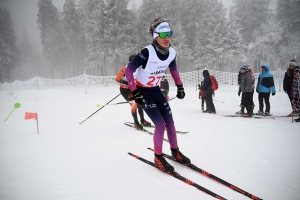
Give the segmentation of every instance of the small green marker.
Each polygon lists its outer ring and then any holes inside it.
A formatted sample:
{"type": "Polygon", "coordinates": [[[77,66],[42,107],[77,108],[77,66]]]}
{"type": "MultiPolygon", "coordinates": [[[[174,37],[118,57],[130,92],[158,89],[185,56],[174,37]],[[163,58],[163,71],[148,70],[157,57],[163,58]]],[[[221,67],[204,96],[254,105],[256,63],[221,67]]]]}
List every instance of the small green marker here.
{"type": "Polygon", "coordinates": [[[16,108],[20,108],[21,104],[20,106],[20,103],[15,103],[14,106],[16,108]]]}
{"type": "Polygon", "coordinates": [[[20,103],[15,103],[14,105],[14,109],[12,111],[5,120],[6,122],[7,120],[16,108],[20,108],[21,104],[20,106],[20,103]]]}

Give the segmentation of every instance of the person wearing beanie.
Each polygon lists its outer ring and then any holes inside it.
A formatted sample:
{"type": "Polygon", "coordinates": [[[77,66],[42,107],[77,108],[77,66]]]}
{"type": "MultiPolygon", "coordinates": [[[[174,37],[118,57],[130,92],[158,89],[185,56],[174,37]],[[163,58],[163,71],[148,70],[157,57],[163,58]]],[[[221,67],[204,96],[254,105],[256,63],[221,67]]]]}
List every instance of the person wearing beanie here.
{"type": "Polygon", "coordinates": [[[203,83],[200,90],[205,92],[205,96],[202,98],[204,98],[207,105],[207,110],[204,110],[203,113],[208,113],[215,114],[216,112],[215,106],[214,105],[212,96],[214,93],[214,92],[211,87],[212,85],[212,84],[208,70],[203,70],[203,74],[202,72],[204,78],[203,83]]]}
{"type": "Polygon", "coordinates": [[[247,111],[247,115],[244,116],[252,117],[253,111],[253,94],[252,83],[251,72],[248,71],[248,67],[245,65],[240,68],[241,75],[240,80],[240,84],[239,91],[243,92],[242,93],[242,106],[243,104],[247,111]]]}
{"type": "MultiPolygon", "coordinates": [[[[289,67],[288,67],[286,72],[285,73],[283,81],[283,89],[285,93],[287,93],[289,99],[291,104],[291,108],[293,106],[292,103],[292,99],[293,99],[292,95],[293,83],[294,78],[295,70],[296,63],[295,60],[291,60],[289,64],[289,67]]],[[[289,115],[291,115],[290,113],[289,115]]]]}
{"type": "Polygon", "coordinates": [[[270,114],[270,104],[269,97],[270,99],[270,94],[271,92],[273,97],[276,93],[276,89],[274,83],[273,75],[270,72],[270,67],[268,64],[264,64],[261,68],[262,70],[259,76],[256,88],[256,92],[258,93],[259,106],[259,110],[257,114],[260,115],[269,116],[270,114]],[[264,101],[266,105],[266,109],[264,113],[263,111],[264,105],[264,101]]]}
{"type": "MultiPolygon", "coordinates": [[[[255,86],[255,75],[250,64],[249,64],[246,66],[249,73],[251,73],[251,77],[252,91],[253,92],[249,93],[250,97],[249,98],[251,97],[251,103],[252,113],[253,115],[253,110],[255,106],[254,104],[253,97],[255,86]]],[[[243,104],[243,94],[241,97],[241,105],[240,103],[241,110],[236,112],[235,114],[245,114],[245,106],[243,104]]],[[[238,96],[240,96],[241,92],[242,92],[240,88],[241,76],[242,74],[241,69],[238,74],[238,86],[239,84],[238,92],[238,96]]]]}
{"type": "MultiPolygon", "coordinates": [[[[128,83],[125,75],[126,71],[127,65],[121,68],[115,78],[116,81],[120,83],[120,92],[121,94],[128,103],[129,101],[129,103],[131,107],[131,113],[134,121],[134,125],[136,129],[141,130],[143,130],[143,126],[151,127],[151,123],[145,120],[144,116],[144,112],[142,106],[134,102],[133,95],[132,93],[128,87],[128,83]],[[139,123],[137,115],[137,109],[140,117],[141,123],[142,124],[139,123]]],[[[136,55],[134,54],[129,56],[129,63],[136,55]]]]}
{"type": "Polygon", "coordinates": [[[300,122],[300,68],[299,66],[295,66],[294,81],[293,87],[293,91],[292,93],[294,94],[293,99],[293,113],[296,117],[298,114],[299,118],[298,119],[294,119],[295,122],[300,122]]]}
{"type": "Polygon", "coordinates": [[[190,159],[183,155],[179,149],[175,126],[170,106],[159,87],[161,81],[168,67],[172,77],[174,80],[177,87],[177,93],[176,97],[182,100],[185,96],[184,88],[177,68],[176,59],[176,53],[175,49],[171,47],[171,39],[173,32],[170,25],[169,20],[162,18],[158,18],[154,20],[149,29],[149,33],[153,38],[153,42],[140,51],[138,55],[134,57],[127,67],[126,74],[128,85],[134,96],[135,102],[141,105],[154,124],[155,126],[153,142],[154,140],[154,162],[160,170],[168,172],[174,172],[174,167],[169,164],[165,159],[162,154],[163,140],[165,129],[169,140],[172,156],[175,159],[179,162],[187,165],[191,164],[190,159]],[[135,82],[133,72],[138,69],[136,80],[135,82]]]}
{"type": "Polygon", "coordinates": [[[253,71],[252,66],[249,64],[248,66],[247,64],[248,72],[252,73],[251,74],[251,78],[252,92],[250,95],[251,95],[251,104],[252,110],[254,109],[255,105],[253,99],[254,92],[255,88],[255,75],[253,71]]]}

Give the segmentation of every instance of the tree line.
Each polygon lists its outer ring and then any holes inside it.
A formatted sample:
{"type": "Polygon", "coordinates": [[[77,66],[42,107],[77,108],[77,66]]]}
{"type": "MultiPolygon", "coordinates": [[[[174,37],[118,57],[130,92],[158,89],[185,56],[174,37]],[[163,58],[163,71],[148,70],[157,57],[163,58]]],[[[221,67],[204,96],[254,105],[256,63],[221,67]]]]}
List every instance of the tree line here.
{"type": "MultiPolygon", "coordinates": [[[[174,32],[171,44],[177,51],[177,62],[180,73],[206,68],[223,71],[237,71],[242,64],[251,64],[257,72],[263,63],[269,63],[273,70],[285,68],[290,59],[298,59],[300,46],[300,0],[278,0],[276,12],[269,9],[270,0],[233,0],[233,5],[228,12],[219,0],[163,0],[143,1],[139,7],[129,0],[66,0],[61,11],[57,9],[51,0],[39,0],[37,25],[40,32],[44,58],[50,62],[50,69],[49,78],[65,78],[80,75],[85,71],[91,75],[114,75],[122,65],[127,64],[129,55],[136,53],[152,41],[152,37],[148,33],[149,26],[156,17],[166,17],[170,19],[171,27],[174,32]]],[[[28,69],[28,63],[39,62],[32,57],[36,53],[28,51],[30,44],[26,39],[26,30],[24,30],[22,41],[18,44],[8,10],[0,8],[0,77],[2,83],[14,72],[28,69]]]]}

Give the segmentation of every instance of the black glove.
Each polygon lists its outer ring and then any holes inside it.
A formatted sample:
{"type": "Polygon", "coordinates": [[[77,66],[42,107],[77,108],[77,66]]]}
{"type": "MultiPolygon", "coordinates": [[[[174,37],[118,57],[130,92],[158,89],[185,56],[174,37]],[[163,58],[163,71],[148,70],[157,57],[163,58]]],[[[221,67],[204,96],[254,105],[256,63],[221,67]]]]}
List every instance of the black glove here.
{"type": "Polygon", "coordinates": [[[185,94],[184,89],[182,85],[176,85],[177,87],[177,93],[176,97],[179,99],[183,99],[185,96],[185,94]]]}
{"type": "Polygon", "coordinates": [[[131,101],[136,99],[134,98],[133,93],[130,93],[128,96],[128,100],[131,101]]]}
{"type": "Polygon", "coordinates": [[[277,93],[272,93],[272,97],[273,96],[277,93]]]}
{"type": "Polygon", "coordinates": [[[120,83],[127,85],[128,85],[128,82],[124,80],[121,80],[120,83]]]}
{"type": "Polygon", "coordinates": [[[144,98],[142,94],[136,89],[137,90],[132,91],[134,98],[135,102],[138,104],[143,105],[147,103],[147,102],[144,98]]]}
{"type": "Polygon", "coordinates": [[[241,92],[240,90],[238,93],[238,96],[240,96],[241,92]]]}

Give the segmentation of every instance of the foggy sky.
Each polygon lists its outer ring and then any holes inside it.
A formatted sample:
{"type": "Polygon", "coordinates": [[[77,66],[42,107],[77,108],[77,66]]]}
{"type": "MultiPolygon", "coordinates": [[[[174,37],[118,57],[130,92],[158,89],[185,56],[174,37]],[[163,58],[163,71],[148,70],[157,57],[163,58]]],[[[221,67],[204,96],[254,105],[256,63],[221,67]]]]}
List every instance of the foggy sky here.
{"type": "MultiPolygon", "coordinates": [[[[19,40],[18,42],[23,38],[21,38],[23,30],[23,27],[26,27],[30,42],[35,46],[41,50],[42,49],[41,44],[40,35],[40,31],[37,26],[37,21],[38,5],[37,7],[38,0],[0,0],[0,6],[2,9],[5,7],[10,11],[11,17],[13,22],[16,35],[19,40]]],[[[53,0],[53,4],[60,10],[62,11],[65,0],[53,0]]],[[[232,0],[221,0],[224,6],[228,9],[232,4],[232,0]]],[[[276,10],[276,4],[277,0],[271,0],[270,7],[272,10],[276,10]]],[[[137,6],[141,5],[142,0],[134,0],[137,6]]]]}

